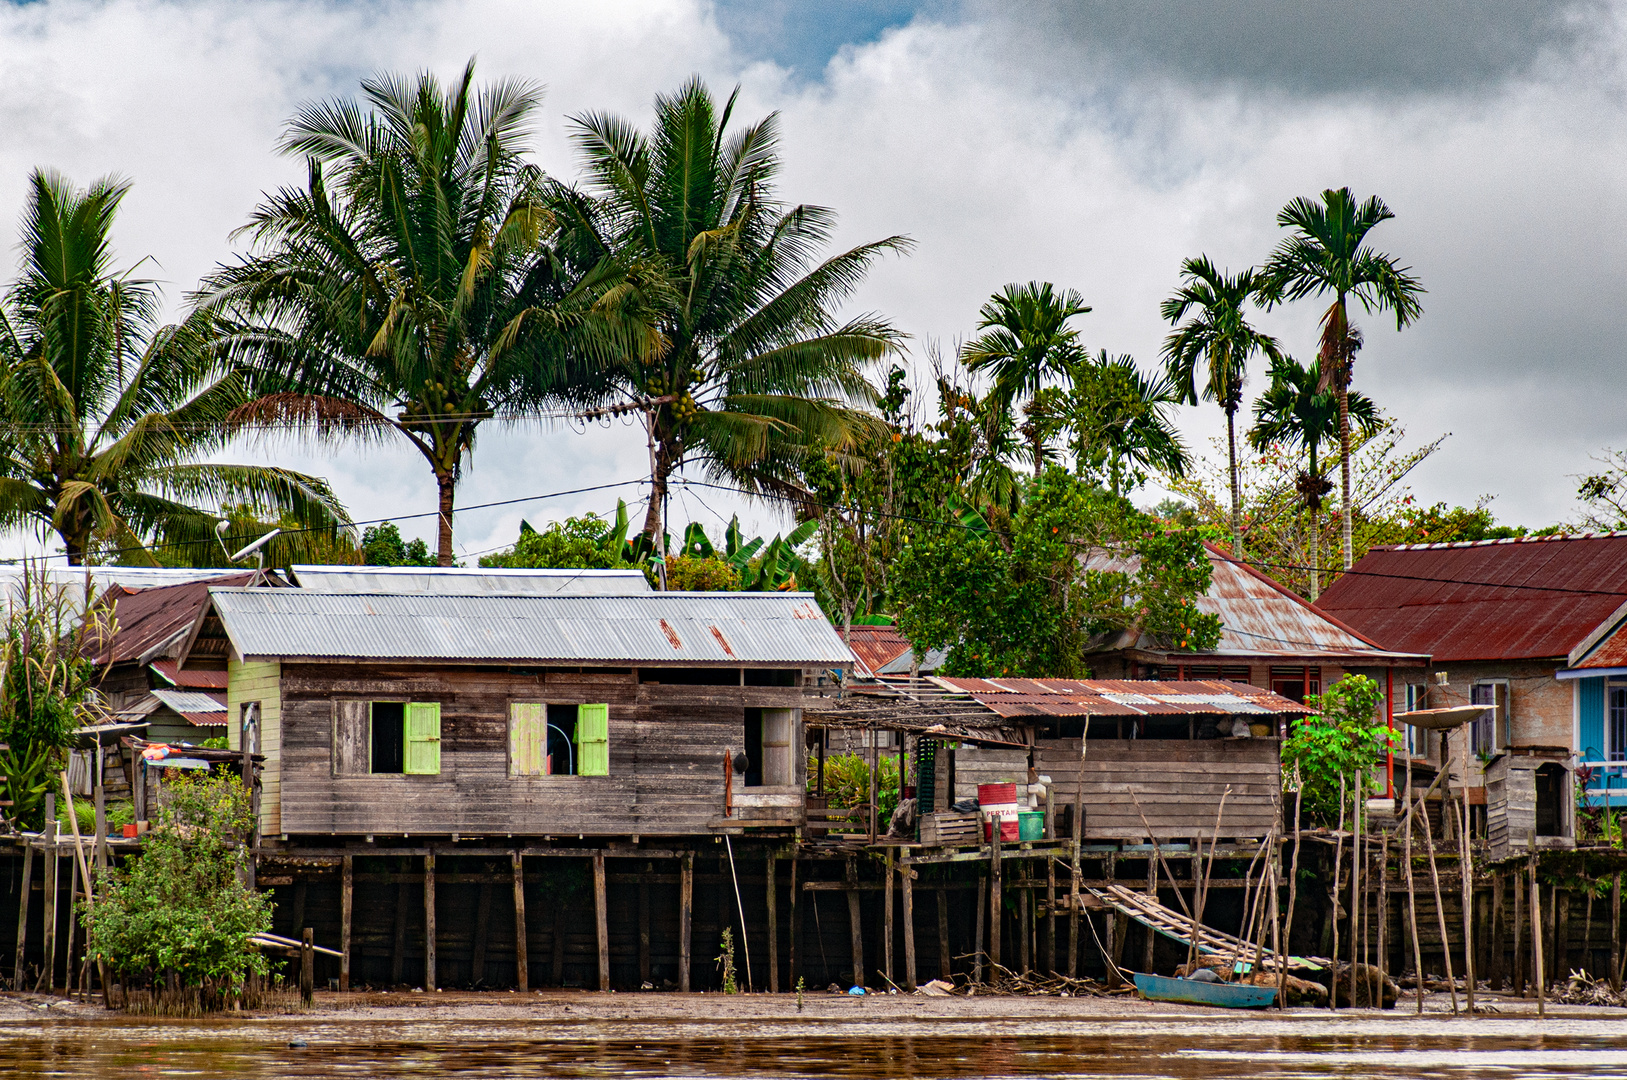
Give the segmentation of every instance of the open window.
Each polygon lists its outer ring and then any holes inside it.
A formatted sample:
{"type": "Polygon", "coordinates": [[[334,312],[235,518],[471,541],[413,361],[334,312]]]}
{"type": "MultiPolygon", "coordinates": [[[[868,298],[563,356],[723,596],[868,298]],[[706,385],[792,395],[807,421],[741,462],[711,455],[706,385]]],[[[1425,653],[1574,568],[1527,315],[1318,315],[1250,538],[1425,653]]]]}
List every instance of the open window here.
{"type": "Polygon", "coordinates": [[[509,771],[511,776],[574,775],[609,775],[608,704],[513,703],[510,707],[510,736],[509,771]]]}
{"type": "Polygon", "coordinates": [[[436,775],[440,773],[440,749],[441,721],[439,703],[392,701],[336,701],[334,705],[334,726],[332,744],[332,767],[334,776],[375,775],[436,775]]]}
{"type": "Polygon", "coordinates": [[[742,779],[743,786],[789,786],[798,782],[795,773],[797,760],[793,747],[796,725],[796,710],[780,708],[746,708],[744,717],[746,769],[742,779]]]}
{"type": "MultiPolygon", "coordinates": [[[[1407,755],[1414,759],[1427,759],[1429,753],[1428,740],[1428,729],[1409,725],[1403,725],[1405,732],[1405,746],[1407,755]]],[[[1427,708],[1427,684],[1408,684],[1404,687],[1405,711],[1410,712],[1427,708]]]]}
{"type": "Polygon", "coordinates": [[[1511,745],[1511,724],[1509,704],[1509,684],[1507,680],[1489,680],[1472,683],[1470,704],[1495,706],[1481,714],[1471,724],[1471,748],[1475,754],[1489,755],[1511,745]]]}

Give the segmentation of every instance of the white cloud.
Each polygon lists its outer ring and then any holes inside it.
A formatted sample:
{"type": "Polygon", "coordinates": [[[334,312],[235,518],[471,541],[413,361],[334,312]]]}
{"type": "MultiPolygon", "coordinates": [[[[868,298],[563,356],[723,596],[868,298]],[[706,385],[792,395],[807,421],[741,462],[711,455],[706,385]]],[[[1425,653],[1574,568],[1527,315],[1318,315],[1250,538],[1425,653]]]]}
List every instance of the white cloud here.
{"type": "MultiPolygon", "coordinates": [[[[564,117],[590,108],[617,111],[645,124],[652,96],[698,71],[720,92],[743,79],[742,117],[784,110],[785,196],[839,209],[844,244],[903,231],[919,243],[914,256],[883,262],[854,305],[890,314],[920,342],[969,333],[980,301],[1008,280],[1048,279],[1081,289],[1097,310],[1081,322],[1090,343],[1152,362],[1164,329],[1156,314],[1183,257],[1202,251],[1236,267],[1260,260],[1278,237],[1272,216],[1286,199],[1340,183],[1384,196],[1400,215],[1373,238],[1416,268],[1430,291],[1422,323],[1399,336],[1366,319],[1370,342],[1358,361],[1358,384],[1421,436],[1457,433],[1416,478],[1422,497],[1463,503],[1489,491],[1502,517],[1536,525],[1569,514],[1573,474],[1599,445],[1627,442],[1613,406],[1627,386],[1613,327],[1624,298],[1623,171],[1627,145],[1614,34],[1581,57],[1549,57],[1525,75],[1383,98],[1370,93],[1298,95],[1276,88],[1141,72],[1064,41],[1050,47],[994,21],[917,22],[837,55],[819,82],[792,81],[779,68],[736,53],[700,0],[606,4],[465,2],[404,4],[48,2],[0,8],[0,207],[19,209],[28,168],[52,165],[81,182],[114,171],[136,182],[116,234],[122,258],[154,257],[173,302],[230,249],[227,238],[266,188],[299,179],[300,165],[273,153],[283,122],[303,100],[349,92],[369,70],[432,68],[450,79],[477,53],[482,77],[521,75],[549,86],[535,145],[550,172],[574,173],[564,117]]],[[[459,501],[471,504],[640,476],[648,469],[640,436],[533,431],[485,435],[459,501]]],[[[403,451],[327,455],[280,451],[279,458],[331,477],[358,519],[428,511],[434,499],[426,467],[403,451]]],[[[460,545],[473,552],[510,538],[520,518],[613,507],[613,491],[460,518],[460,545]]],[[[1308,353],[1318,313],[1307,303],[1263,319],[1293,347],[1308,353]]],[[[1221,427],[1216,409],[1194,409],[1183,420],[1196,447],[1221,427]]],[[[747,507],[747,521],[771,532],[782,524],[771,508],[747,507]]],[[[736,501],[700,496],[726,516],[736,501]]],[[[705,521],[710,511],[697,503],[680,508],[705,521]]],[[[429,536],[427,518],[407,530],[429,536]]]]}

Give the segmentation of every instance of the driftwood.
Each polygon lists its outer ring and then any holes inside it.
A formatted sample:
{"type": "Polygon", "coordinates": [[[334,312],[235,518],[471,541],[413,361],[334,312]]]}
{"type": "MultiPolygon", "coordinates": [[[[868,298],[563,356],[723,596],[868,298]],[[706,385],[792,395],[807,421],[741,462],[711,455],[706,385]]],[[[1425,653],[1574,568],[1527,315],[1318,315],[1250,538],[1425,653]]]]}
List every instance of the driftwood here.
{"type": "Polygon", "coordinates": [[[969,996],[1107,996],[1111,993],[1127,993],[1132,987],[1111,991],[1096,980],[1037,972],[1017,973],[983,956],[987,974],[983,982],[975,982],[963,974],[955,976],[954,993],[969,996]]]}

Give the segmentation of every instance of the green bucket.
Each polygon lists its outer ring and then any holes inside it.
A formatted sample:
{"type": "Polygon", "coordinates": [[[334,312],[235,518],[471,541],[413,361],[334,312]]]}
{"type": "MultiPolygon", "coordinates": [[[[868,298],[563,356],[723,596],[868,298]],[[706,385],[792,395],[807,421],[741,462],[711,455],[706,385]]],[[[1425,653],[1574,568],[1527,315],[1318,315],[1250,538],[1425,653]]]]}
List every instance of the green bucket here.
{"type": "Polygon", "coordinates": [[[1034,841],[1043,839],[1044,825],[1044,813],[1037,811],[1025,811],[1018,814],[1019,841],[1034,841]]]}

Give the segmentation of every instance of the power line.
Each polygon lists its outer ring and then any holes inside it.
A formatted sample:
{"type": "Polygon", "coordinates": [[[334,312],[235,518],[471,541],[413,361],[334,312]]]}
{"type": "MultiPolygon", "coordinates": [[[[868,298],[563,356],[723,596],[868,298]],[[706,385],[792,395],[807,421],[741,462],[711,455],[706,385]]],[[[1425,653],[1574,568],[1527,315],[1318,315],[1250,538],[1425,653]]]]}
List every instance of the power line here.
{"type": "Polygon", "coordinates": [[[1494,582],[1477,580],[1401,574],[1355,569],[1339,570],[1335,568],[1311,566],[1263,560],[1239,560],[1255,566],[1308,571],[1318,570],[1341,575],[1349,575],[1442,584],[1448,584],[1499,589],[1547,592],[1615,597],[1627,597],[1627,591],[1617,590],[1587,589],[1494,582]]]}

